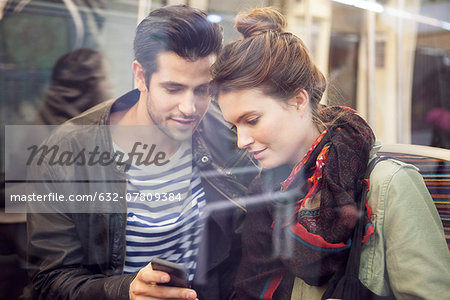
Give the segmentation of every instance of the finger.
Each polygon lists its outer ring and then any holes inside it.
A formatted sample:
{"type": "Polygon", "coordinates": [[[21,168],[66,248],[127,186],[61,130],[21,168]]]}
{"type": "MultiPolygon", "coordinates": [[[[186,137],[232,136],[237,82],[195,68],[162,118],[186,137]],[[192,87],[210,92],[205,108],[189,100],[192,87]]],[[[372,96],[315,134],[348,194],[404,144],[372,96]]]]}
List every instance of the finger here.
{"type": "Polygon", "coordinates": [[[181,288],[176,287],[164,286],[153,284],[146,284],[142,282],[135,283],[133,290],[133,294],[136,295],[143,296],[152,297],[160,299],[189,299],[193,300],[197,298],[197,295],[195,291],[191,289],[181,288]]]}
{"type": "Polygon", "coordinates": [[[148,284],[155,283],[166,283],[170,281],[170,277],[168,273],[161,271],[153,270],[151,266],[151,262],[149,264],[140,270],[137,275],[137,279],[142,281],[148,284]]]}
{"type": "Polygon", "coordinates": [[[195,291],[191,289],[182,288],[156,285],[152,287],[151,296],[163,299],[188,299],[193,300],[197,298],[197,295],[195,291]]]}

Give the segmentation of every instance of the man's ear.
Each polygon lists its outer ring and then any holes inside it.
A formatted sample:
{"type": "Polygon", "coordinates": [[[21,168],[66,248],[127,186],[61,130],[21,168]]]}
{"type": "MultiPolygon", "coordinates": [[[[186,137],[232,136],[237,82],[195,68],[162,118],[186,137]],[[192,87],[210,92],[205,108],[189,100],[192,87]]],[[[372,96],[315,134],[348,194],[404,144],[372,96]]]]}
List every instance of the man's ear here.
{"type": "Polygon", "coordinates": [[[306,109],[308,108],[309,102],[309,96],[308,92],[304,89],[300,89],[296,94],[291,100],[295,106],[301,117],[305,114],[306,109]]]}
{"type": "Polygon", "coordinates": [[[141,92],[147,92],[147,86],[145,78],[146,77],[146,73],[144,69],[140,63],[138,61],[134,60],[132,64],[132,68],[136,84],[137,89],[141,92]]]}

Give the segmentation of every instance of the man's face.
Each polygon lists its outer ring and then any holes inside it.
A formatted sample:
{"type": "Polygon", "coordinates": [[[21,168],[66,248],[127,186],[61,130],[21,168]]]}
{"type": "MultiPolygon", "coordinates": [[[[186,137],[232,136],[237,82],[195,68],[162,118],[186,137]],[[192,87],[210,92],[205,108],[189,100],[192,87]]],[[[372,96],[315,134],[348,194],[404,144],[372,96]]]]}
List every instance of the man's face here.
{"type": "Polygon", "coordinates": [[[209,89],[210,74],[209,69],[215,59],[214,55],[191,61],[185,59],[172,52],[163,52],[158,54],[157,59],[157,71],[152,74],[149,81],[148,91],[144,92],[146,97],[147,112],[152,124],[156,125],[162,131],[170,138],[179,141],[185,140],[191,138],[192,132],[198,125],[206,112],[210,102],[209,89]]]}

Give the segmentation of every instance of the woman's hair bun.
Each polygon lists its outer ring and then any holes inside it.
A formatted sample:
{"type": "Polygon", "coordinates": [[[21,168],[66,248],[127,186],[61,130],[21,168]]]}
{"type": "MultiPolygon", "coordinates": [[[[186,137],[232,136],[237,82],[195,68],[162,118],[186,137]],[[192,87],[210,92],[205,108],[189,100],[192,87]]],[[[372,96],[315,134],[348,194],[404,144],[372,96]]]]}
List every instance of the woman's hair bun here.
{"type": "Polygon", "coordinates": [[[265,7],[263,8],[256,8],[247,13],[240,13],[236,18],[235,27],[243,36],[245,38],[253,36],[264,33],[270,30],[280,32],[284,32],[286,25],[286,20],[284,16],[279,12],[275,9],[270,7],[265,7]]]}

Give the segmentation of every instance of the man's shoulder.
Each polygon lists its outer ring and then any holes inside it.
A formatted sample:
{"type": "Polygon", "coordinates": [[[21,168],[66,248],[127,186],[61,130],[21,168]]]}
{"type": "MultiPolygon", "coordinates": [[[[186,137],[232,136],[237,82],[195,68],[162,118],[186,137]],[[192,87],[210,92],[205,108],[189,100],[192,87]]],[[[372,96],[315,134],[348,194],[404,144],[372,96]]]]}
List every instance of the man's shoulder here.
{"type": "Polygon", "coordinates": [[[63,125],[106,125],[106,121],[108,117],[111,108],[116,100],[112,99],[101,103],[91,108],[77,116],[65,122],[63,125]]]}
{"type": "Polygon", "coordinates": [[[230,125],[224,120],[220,110],[215,102],[212,102],[209,107],[208,110],[199,126],[195,132],[193,142],[194,158],[207,156],[208,158],[207,164],[213,162],[225,168],[232,165],[232,162],[243,155],[243,150],[237,147],[237,138],[236,133],[232,130],[230,125]]]}
{"type": "Polygon", "coordinates": [[[221,153],[222,156],[227,154],[225,152],[229,153],[239,151],[237,148],[237,137],[235,132],[231,130],[224,119],[218,106],[214,101],[209,106],[207,111],[194,135],[207,144],[204,144],[214,157],[216,154],[221,153]]]}
{"type": "MultiPolygon", "coordinates": [[[[247,155],[246,151],[237,147],[237,137],[236,132],[231,129],[231,125],[224,120],[217,103],[212,102],[195,135],[193,142],[193,152],[195,164],[203,171],[208,171],[211,176],[210,180],[224,178],[223,176],[238,185],[247,187],[252,179],[259,173],[259,169],[256,163],[247,155]]],[[[226,185],[227,180],[216,180],[218,185],[226,185]]]]}
{"type": "Polygon", "coordinates": [[[107,117],[108,112],[115,100],[109,100],[97,105],[92,108],[54,128],[44,143],[48,145],[57,145],[61,146],[65,144],[70,145],[74,139],[88,140],[92,135],[92,131],[94,128],[97,132],[100,125],[106,125],[105,120],[107,117]]]}
{"type": "Polygon", "coordinates": [[[113,111],[125,110],[132,106],[137,101],[139,92],[137,90],[133,90],[115,99],[107,100],[85,111],[79,115],[58,126],[52,133],[48,141],[52,141],[54,143],[60,143],[65,140],[70,140],[83,138],[90,140],[94,137],[93,132],[103,132],[102,125],[108,125],[110,116],[113,111]]]}
{"type": "Polygon", "coordinates": [[[105,101],[89,109],[77,116],[71,119],[63,124],[80,125],[108,125],[108,120],[111,114],[112,113],[118,111],[124,111],[129,109],[138,101],[139,97],[139,92],[136,88],[124,94],[118,98],[105,101]]]}

